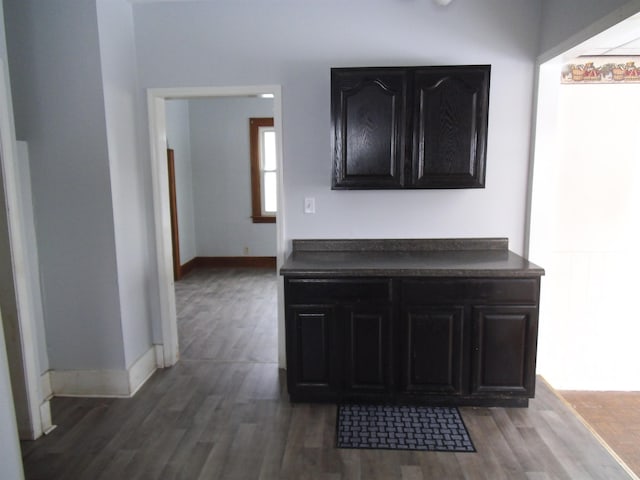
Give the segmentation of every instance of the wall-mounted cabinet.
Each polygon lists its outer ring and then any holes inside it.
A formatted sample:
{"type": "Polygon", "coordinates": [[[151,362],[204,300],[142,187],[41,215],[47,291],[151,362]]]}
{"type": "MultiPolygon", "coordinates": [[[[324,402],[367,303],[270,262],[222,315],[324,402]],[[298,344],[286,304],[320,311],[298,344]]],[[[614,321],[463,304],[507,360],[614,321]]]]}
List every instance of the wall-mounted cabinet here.
{"type": "Polygon", "coordinates": [[[475,66],[397,67],[363,68],[337,68],[331,70],[331,111],[333,138],[333,189],[469,188],[484,188],[489,97],[490,65],[475,66]]]}

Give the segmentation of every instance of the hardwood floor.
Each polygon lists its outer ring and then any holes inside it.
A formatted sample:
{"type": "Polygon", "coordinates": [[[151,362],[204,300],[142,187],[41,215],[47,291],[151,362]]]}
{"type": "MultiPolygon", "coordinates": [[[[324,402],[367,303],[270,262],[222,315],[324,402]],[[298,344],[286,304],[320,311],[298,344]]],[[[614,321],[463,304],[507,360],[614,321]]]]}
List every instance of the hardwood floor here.
{"type": "Polygon", "coordinates": [[[461,408],[462,415],[478,451],[474,453],[441,453],[335,449],[335,405],[291,404],[288,400],[283,372],[278,370],[275,300],[276,274],[272,271],[226,269],[194,272],[177,284],[181,361],[174,367],[156,372],[132,399],[56,398],[52,401],[54,422],[59,426],[49,436],[22,444],[27,479],[149,479],[336,480],[517,479],[538,480],[561,479],[629,479],[629,475],[596,440],[560,398],[539,378],[536,396],[527,409],[483,408],[461,408]]]}

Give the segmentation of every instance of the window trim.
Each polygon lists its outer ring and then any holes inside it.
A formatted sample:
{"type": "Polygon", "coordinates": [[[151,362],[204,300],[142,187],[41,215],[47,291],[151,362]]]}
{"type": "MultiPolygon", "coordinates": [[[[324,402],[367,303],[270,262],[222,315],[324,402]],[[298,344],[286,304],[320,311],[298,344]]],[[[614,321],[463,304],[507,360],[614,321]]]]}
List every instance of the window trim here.
{"type": "Polygon", "coordinates": [[[253,117],[249,119],[250,127],[250,152],[251,174],[252,218],[253,223],[275,223],[277,214],[271,215],[264,215],[262,208],[262,174],[260,162],[260,127],[274,127],[274,121],[273,117],[253,117]]]}

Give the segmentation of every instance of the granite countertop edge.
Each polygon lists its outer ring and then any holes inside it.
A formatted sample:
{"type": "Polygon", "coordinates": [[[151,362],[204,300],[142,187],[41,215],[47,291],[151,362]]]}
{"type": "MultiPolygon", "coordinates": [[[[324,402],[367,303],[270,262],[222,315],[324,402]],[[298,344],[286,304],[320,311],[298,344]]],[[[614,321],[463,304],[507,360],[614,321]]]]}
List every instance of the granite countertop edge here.
{"type": "Polygon", "coordinates": [[[544,275],[544,269],[509,250],[506,239],[429,239],[421,240],[316,240],[293,241],[294,249],[280,269],[280,274],[286,277],[314,277],[319,278],[342,277],[453,277],[478,278],[485,277],[508,278],[530,278],[544,275]]]}
{"type": "Polygon", "coordinates": [[[283,276],[291,278],[304,278],[308,277],[317,278],[329,278],[352,277],[368,278],[373,277],[445,277],[468,278],[532,278],[544,275],[544,270],[540,269],[514,270],[501,270],[493,269],[475,270],[453,269],[394,269],[390,268],[382,269],[357,269],[353,268],[331,269],[322,269],[317,270],[311,269],[282,268],[279,273],[283,276]]]}

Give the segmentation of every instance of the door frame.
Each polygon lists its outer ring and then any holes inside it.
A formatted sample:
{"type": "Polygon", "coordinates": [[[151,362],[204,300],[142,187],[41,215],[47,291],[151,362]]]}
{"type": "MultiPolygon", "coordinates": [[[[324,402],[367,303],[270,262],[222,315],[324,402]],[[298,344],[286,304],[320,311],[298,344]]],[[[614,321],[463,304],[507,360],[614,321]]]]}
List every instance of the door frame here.
{"type": "MultiPolygon", "coordinates": [[[[36,329],[34,325],[34,313],[29,294],[33,288],[32,282],[27,273],[28,255],[23,238],[25,229],[24,221],[25,217],[20,199],[17,161],[17,148],[12,104],[8,81],[9,76],[7,64],[0,58],[0,166],[2,173],[3,183],[0,194],[5,194],[7,223],[17,315],[17,325],[12,326],[18,331],[16,341],[20,342],[21,360],[9,359],[9,367],[16,370],[24,383],[24,397],[25,405],[23,418],[17,418],[20,438],[35,440],[52,427],[48,400],[41,397],[40,385],[41,381],[40,368],[36,346],[36,329]]],[[[13,340],[5,336],[5,343],[13,340]]],[[[5,315],[4,321],[9,321],[5,315]]]]}
{"type": "MultiPolygon", "coordinates": [[[[168,367],[177,363],[179,356],[176,305],[173,275],[172,245],[168,183],[166,113],[166,100],[226,97],[240,97],[268,95],[273,96],[274,113],[274,127],[276,132],[278,191],[278,210],[276,226],[277,238],[276,249],[277,269],[282,265],[285,253],[284,244],[284,203],[282,145],[282,102],[280,85],[257,85],[249,86],[148,88],[147,90],[153,202],[157,271],[156,279],[160,305],[160,325],[162,341],[162,352],[159,356],[158,363],[160,367],[168,367]]],[[[278,280],[278,350],[280,367],[284,367],[284,331],[283,280],[278,280]]]]}
{"type": "Polygon", "coordinates": [[[179,232],[176,192],[175,173],[175,165],[174,150],[168,147],[167,152],[168,170],[169,192],[169,198],[171,225],[172,237],[172,250],[174,279],[175,281],[180,280],[182,276],[181,270],[179,232]]]}

